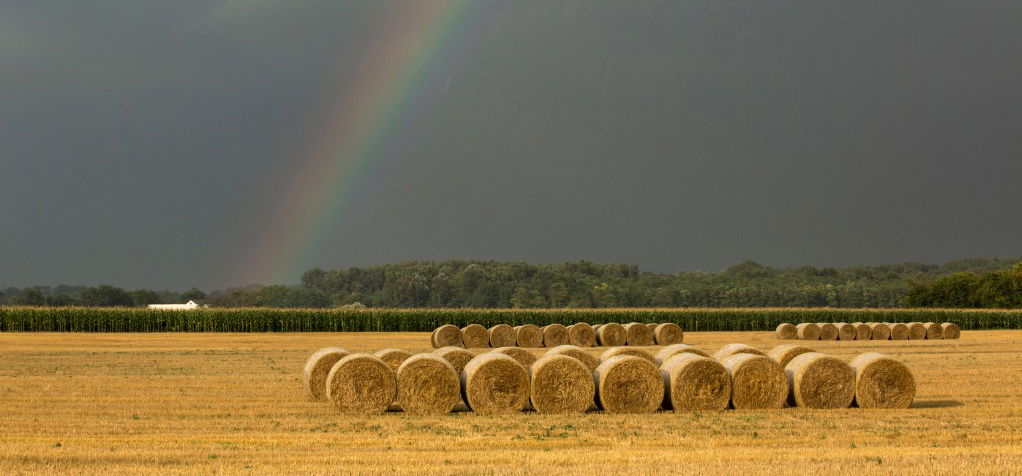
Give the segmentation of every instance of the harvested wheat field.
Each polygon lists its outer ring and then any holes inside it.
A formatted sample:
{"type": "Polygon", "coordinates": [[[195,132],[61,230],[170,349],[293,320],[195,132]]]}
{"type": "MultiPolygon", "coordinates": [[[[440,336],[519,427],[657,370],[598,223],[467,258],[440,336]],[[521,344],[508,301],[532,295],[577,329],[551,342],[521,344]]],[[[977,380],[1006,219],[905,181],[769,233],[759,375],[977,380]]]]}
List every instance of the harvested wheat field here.
{"type": "MultiPolygon", "coordinates": [[[[302,371],[311,352],[329,345],[367,354],[386,347],[417,352],[431,351],[430,333],[189,334],[0,334],[0,473],[55,472],[122,474],[145,472],[209,473],[386,473],[479,474],[502,473],[646,474],[735,471],[756,474],[853,474],[1012,473],[1022,466],[1022,351],[1022,331],[964,331],[960,340],[923,341],[818,341],[812,348],[847,361],[864,352],[877,351],[905,362],[914,374],[917,391],[912,408],[900,410],[809,410],[796,408],[615,415],[594,412],[578,415],[511,414],[484,416],[466,412],[437,416],[420,416],[394,412],[371,416],[342,416],[331,403],[312,401],[303,388],[302,371]]],[[[774,332],[686,332],[685,343],[709,353],[737,341],[767,352],[777,344],[774,332]]],[[[606,348],[585,349],[596,356],[606,348]]],[[[529,349],[538,357],[547,349],[529,349]]],[[[644,347],[654,355],[660,347],[644,347]]]]}

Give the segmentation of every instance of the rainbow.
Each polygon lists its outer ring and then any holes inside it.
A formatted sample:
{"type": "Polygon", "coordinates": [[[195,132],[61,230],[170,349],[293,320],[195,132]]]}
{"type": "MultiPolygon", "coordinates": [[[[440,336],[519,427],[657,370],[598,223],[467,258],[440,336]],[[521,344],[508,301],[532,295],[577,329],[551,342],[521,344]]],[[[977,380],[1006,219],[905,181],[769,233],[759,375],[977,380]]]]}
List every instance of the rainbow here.
{"type": "Polygon", "coordinates": [[[344,215],[363,176],[370,173],[371,165],[380,162],[409,123],[422,116],[436,96],[432,91],[455,62],[463,59],[473,34],[482,30],[483,2],[470,0],[423,0],[398,3],[388,15],[371,47],[367,49],[355,78],[330,102],[312,145],[305,154],[294,177],[281,190],[262,233],[252,243],[232,282],[236,284],[266,284],[294,282],[301,272],[314,264],[313,260],[323,248],[330,230],[344,215]]]}

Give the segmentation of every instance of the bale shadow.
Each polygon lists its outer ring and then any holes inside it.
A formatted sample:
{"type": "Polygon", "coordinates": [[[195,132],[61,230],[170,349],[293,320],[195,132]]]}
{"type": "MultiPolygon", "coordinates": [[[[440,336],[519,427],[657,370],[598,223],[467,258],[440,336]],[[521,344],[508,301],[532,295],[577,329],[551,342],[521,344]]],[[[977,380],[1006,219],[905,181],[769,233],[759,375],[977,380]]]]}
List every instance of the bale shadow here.
{"type": "Polygon", "coordinates": [[[959,407],[965,405],[961,402],[956,400],[929,400],[925,401],[914,401],[910,408],[944,408],[959,407]]]}

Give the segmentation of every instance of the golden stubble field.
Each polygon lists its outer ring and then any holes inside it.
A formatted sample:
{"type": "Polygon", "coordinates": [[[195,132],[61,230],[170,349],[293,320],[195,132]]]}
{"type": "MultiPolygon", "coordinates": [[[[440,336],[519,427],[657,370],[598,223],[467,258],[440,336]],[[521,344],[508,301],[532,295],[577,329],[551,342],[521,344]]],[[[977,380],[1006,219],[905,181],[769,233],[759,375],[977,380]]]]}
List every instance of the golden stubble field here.
{"type": "MultiPolygon", "coordinates": [[[[440,417],[414,417],[396,413],[367,417],[341,416],[326,404],[306,400],[299,374],[307,355],[318,348],[334,344],[362,352],[391,347],[427,351],[429,333],[263,334],[0,334],[0,474],[39,472],[110,473],[168,472],[191,473],[367,473],[386,472],[454,474],[529,473],[640,474],[687,473],[853,474],[1018,473],[1022,470],[1022,331],[966,331],[958,341],[819,342],[811,345],[847,360],[863,351],[878,350],[905,360],[918,380],[917,401],[910,410],[799,410],[705,412],[684,414],[547,416],[529,413],[494,418],[461,413],[440,417]]],[[[768,332],[722,333],[687,333],[684,341],[708,352],[731,342],[744,342],[766,351],[780,343],[768,332]]]]}

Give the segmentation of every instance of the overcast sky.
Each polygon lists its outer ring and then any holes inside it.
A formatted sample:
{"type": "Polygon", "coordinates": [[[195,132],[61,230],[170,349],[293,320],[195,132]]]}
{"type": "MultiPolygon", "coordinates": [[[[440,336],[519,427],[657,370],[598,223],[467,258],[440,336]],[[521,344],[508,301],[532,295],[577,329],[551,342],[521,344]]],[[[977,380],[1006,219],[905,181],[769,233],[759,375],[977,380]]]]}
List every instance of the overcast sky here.
{"type": "MultiPolygon", "coordinates": [[[[428,109],[401,125],[402,148],[371,159],[374,167],[335,216],[326,217],[329,238],[296,266],[347,267],[420,259],[475,258],[548,263],[579,259],[631,263],[652,271],[717,270],[748,258],[773,266],[874,264],[1022,254],[1022,1],[619,1],[495,1],[473,20],[479,27],[443,69],[440,89],[426,89],[428,109]]],[[[157,1],[5,0],[0,9],[0,286],[108,283],[131,288],[210,289],[241,284],[237,272],[270,223],[265,216],[315,139],[324,101],[343,96],[363,54],[373,47],[397,3],[385,1],[157,1]]]]}

